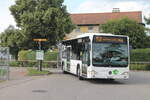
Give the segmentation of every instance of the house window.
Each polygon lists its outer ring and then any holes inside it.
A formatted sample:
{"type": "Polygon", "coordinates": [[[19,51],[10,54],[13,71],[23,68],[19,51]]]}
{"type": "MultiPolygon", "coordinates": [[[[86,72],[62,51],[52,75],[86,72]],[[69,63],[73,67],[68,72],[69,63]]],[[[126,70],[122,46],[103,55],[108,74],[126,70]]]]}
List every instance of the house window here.
{"type": "Polygon", "coordinates": [[[93,32],[93,27],[91,26],[88,27],[88,32],[93,32]]]}
{"type": "Polygon", "coordinates": [[[75,32],[80,32],[80,27],[77,27],[75,30],[75,32]]]}

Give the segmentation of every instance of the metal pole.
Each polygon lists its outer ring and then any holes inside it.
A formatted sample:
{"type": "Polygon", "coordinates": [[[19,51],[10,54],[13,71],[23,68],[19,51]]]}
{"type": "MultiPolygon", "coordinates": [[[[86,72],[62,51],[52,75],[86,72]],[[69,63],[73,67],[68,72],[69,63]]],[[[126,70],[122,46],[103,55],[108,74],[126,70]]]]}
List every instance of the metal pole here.
{"type": "MultiPolygon", "coordinates": [[[[9,64],[10,58],[9,48],[7,48],[7,57],[8,55],[7,64],[7,80],[11,79],[10,78],[10,68],[9,64]]],[[[18,55],[17,54],[17,56],[18,56],[18,55]]]]}
{"type": "Polygon", "coordinates": [[[41,41],[38,42],[39,46],[39,50],[41,50],[41,41]]]}
{"type": "MultiPolygon", "coordinates": [[[[42,60],[38,60],[39,65],[38,70],[41,71],[42,71],[42,60]]],[[[39,46],[39,50],[41,50],[41,41],[38,42],[39,46]]]]}

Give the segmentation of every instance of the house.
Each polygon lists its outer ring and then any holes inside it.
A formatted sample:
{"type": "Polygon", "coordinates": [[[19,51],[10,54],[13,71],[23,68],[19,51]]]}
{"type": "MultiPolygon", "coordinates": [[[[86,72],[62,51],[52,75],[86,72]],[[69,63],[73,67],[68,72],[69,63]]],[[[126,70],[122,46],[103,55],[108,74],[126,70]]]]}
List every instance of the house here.
{"type": "Polygon", "coordinates": [[[74,37],[77,37],[75,36],[80,35],[84,33],[98,33],[102,31],[99,28],[99,27],[101,24],[105,24],[107,22],[111,20],[124,18],[126,17],[133,20],[137,21],[138,23],[142,23],[142,12],[140,11],[124,12],[120,12],[120,10],[118,9],[113,9],[113,11],[109,13],[85,13],[81,14],[83,13],[79,14],[70,14],[72,22],[77,25],[76,29],[74,29],[71,33],[66,36],[66,40],[67,39],[74,37]]]}

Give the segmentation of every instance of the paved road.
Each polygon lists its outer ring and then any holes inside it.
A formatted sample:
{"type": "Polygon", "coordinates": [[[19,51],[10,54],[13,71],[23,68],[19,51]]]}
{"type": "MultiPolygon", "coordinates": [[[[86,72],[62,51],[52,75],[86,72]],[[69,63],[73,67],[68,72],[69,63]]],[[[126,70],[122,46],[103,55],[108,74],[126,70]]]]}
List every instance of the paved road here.
{"type": "Polygon", "coordinates": [[[94,80],[89,80],[79,81],[78,78],[72,75],[64,74],[59,74],[61,73],[54,74],[47,76],[40,77],[18,83],[18,84],[10,86],[3,88],[0,89],[0,100],[150,100],[150,72],[132,72],[129,80],[118,80],[114,81],[94,80]]]}

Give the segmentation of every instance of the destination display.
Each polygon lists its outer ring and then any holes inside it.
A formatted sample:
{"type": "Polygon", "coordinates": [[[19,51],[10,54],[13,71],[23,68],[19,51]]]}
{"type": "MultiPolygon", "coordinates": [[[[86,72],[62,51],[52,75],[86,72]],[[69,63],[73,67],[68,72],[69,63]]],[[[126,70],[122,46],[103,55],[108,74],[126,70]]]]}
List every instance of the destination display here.
{"type": "Polygon", "coordinates": [[[94,42],[100,42],[111,43],[109,42],[114,43],[127,43],[127,38],[125,37],[120,37],[106,36],[94,36],[94,40],[93,38],[94,42]]]}

